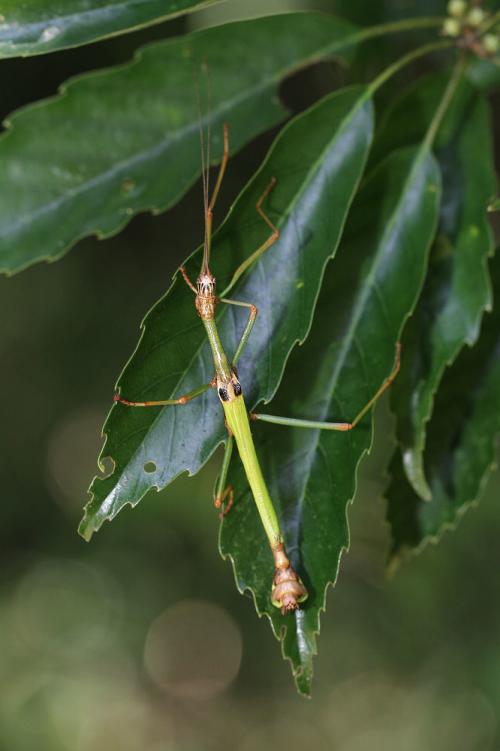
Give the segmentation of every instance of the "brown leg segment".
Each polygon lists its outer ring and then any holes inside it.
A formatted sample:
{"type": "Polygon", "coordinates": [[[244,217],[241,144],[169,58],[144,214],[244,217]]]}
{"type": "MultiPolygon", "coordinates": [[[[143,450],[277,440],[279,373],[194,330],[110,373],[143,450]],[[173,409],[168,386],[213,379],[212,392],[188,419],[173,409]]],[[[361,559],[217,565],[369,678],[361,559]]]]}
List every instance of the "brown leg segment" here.
{"type": "Polygon", "coordinates": [[[214,505],[216,509],[222,509],[218,517],[222,520],[228,513],[233,505],[234,499],[234,488],[230,485],[226,487],[221,496],[214,498],[214,505]],[[226,497],[228,499],[226,502],[226,497]]]}
{"type": "Polygon", "coordinates": [[[139,401],[131,401],[124,398],[118,393],[114,393],[113,401],[121,403],[127,406],[134,407],[166,406],[173,405],[182,405],[186,404],[193,399],[202,394],[210,388],[216,385],[215,377],[211,382],[202,386],[175,399],[139,401]]]}
{"type": "Polygon", "coordinates": [[[184,266],[180,266],[179,269],[186,283],[195,294],[197,294],[197,290],[196,288],[191,281],[188,276],[184,266]]]}
{"type": "Polygon", "coordinates": [[[236,269],[229,284],[221,294],[221,297],[225,297],[245,271],[265,252],[277,241],[280,235],[279,229],[275,226],[271,220],[262,208],[262,203],[274,187],[277,181],[275,177],[273,177],[256,203],[256,210],[267,225],[272,230],[272,234],[236,269]]]}

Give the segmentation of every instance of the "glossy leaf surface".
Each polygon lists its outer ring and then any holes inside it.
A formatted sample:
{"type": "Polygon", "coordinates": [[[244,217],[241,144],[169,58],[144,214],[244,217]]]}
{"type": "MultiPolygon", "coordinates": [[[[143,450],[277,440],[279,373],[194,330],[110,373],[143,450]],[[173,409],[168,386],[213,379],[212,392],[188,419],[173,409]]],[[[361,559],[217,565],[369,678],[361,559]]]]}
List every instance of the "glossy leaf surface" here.
{"type": "Polygon", "coordinates": [[[108,36],[133,30],[139,27],[164,20],[208,5],[208,1],[192,0],[31,0],[27,2],[20,0],[3,0],[0,9],[2,14],[0,21],[0,58],[23,56],[42,54],[95,41],[108,36]]]}
{"type": "Polygon", "coordinates": [[[205,61],[209,67],[211,98],[210,113],[203,125],[211,124],[214,164],[220,158],[222,123],[228,121],[231,131],[231,152],[237,151],[244,143],[283,119],[286,113],[277,97],[277,86],[285,74],[320,57],[335,54],[346,42],[354,27],[330,16],[314,13],[273,16],[217,27],[143,48],[133,62],[110,70],[87,74],[69,82],[59,96],[18,111],[9,120],[9,131],[0,138],[0,161],[3,167],[0,179],[0,270],[11,274],[37,261],[58,258],[80,238],[93,234],[103,238],[119,231],[139,211],[159,212],[175,204],[200,174],[199,117],[194,74],[205,61]],[[238,70],[235,76],[228,75],[228,70],[238,70]]]}
{"type": "Polygon", "coordinates": [[[435,409],[428,431],[428,442],[425,454],[425,468],[432,494],[430,502],[423,502],[409,484],[402,469],[397,453],[391,467],[391,483],[387,492],[388,506],[388,518],[392,535],[392,568],[404,557],[420,551],[429,541],[436,542],[446,529],[453,529],[466,510],[478,500],[487,479],[494,465],[496,441],[500,432],[500,304],[500,255],[499,252],[490,264],[496,305],[491,313],[485,315],[479,340],[472,349],[465,349],[446,373],[437,397],[435,409]]]}
{"type": "MultiPolygon", "coordinates": [[[[222,290],[236,268],[270,233],[254,206],[273,175],[279,178],[266,203],[266,210],[281,230],[281,238],[231,291],[231,298],[253,302],[260,310],[248,347],[237,365],[249,406],[272,397],[281,378],[284,364],[294,344],[307,335],[326,260],[334,254],[348,209],[365,164],[373,130],[372,104],[364,87],[351,87],[327,98],[293,121],[282,131],[263,166],[240,197],[214,240],[212,267],[222,290]]],[[[108,438],[102,455],[111,457],[116,467],[107,479],[96,478],[80,531],[88,539],[105,519],[111,519],[127,503],[135,505],[151,487],[162,488],[183,471],[195,474],[225,437],[222,411],[217,395],[211,391],[184,407],[136,409],[115,405],[104,428],[108,438]],[[148,462],[155,462],[155,472],[144,471],[148,462]]],[[[147,316],[139,345],[118,384],[127,399],[163,399],[178,396],[213,378],[214,368],[203,327],[196,315],[192,294],[178,275],[170,289],[147,316]]],[[[230,357],[235,350],[247,318],[243,309],[220,305],[217,312],[220,335],[230,357]]],[[[186,264],[192,279],[199,273],[200,255],[198,250],[186,264]]]]}
{"type": "Polygon", "coordinates": [[[484,59],[476,59],[472,61],[468,69],[467,74],[470,81],[480,89],[486,92],[496,90],[500,85],[500,55],[494,58],[484,59]]]}
{"type": "MultiPolygon", "coordinates": [[[[327,272],[311,331],[304,346],[294,351],[276,399],[265,412],[315,420],[351,420],[374,394],[393,367],[396,345],[404,322],[414,306],[424,278],[429,247],[435,231],[440,195],[440,179],[437,164],[427,149],[412,148],[394,152],[366,182],[353,204],[339,250],[327,272]]],[[[283,639],[283,653],[291,662],[299,690],[306,695],[310,690],[320,611],[324,609],[327,586],[335,581],[342,551],[348,547],[347,507],[355,494],[357,465],[371,443],[371,417],[367,417],[350,433],[295,429],[256,423],[257,450],[284,528],[287,550],[310,592],[302,610],[284,617],[272,605],[269,598],[273,562],[237,457],[233,457],[229,480],[236,490],[235,504],[223,523],[220,543],[222,553],[233,560],[238,589],[252,591],[258,612],[269,617],[276,635],[283,639]]]]}
{"type": "MultiPolygon", "coordinates": [[[[441,129],[436,146],[436,153],[442,174],[443,188],[439,229],[424,290],[416,311],[405,331],[402,344],[402,372],[391,394],[391,401],[398,418],[397,433],[407,477],[417,493],[427,501],[432,495],[425,477],[423,462],[427,423],[432,413],[435,395],[446,367],[451,364],[465,345],[471,345],[477,340],[482,314],[491,304],[490,285],[487,268],[487,259],[493,249],[493,240],[486,213],[488,201],[495,192],[490,115],[487,101],[464,81],[458,91],[441,129]]],[[[387,141],[390,137],[388,131],[402,123],[408,111],[415,113],[410,134],[403,129],[406,136],[417,135],[419,127],[422,135],[443,94],[447,76],[439,75],[425,78],[389,112],[386,121],[387,141]]]]}

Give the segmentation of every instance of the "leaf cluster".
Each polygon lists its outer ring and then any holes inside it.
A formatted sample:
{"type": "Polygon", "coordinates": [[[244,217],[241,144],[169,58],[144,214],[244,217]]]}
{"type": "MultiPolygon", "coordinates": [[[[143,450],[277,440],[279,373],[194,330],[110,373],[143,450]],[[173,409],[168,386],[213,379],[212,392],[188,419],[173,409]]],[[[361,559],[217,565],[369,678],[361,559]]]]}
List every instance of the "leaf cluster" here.
{"type": "MultiPolygon", "coordinates": [[[[500,267],[486,210],[497,210],[489,92],[500,84],[499,60],[476,55],[482,31],[471,31],[464,20],[462,43],[441,37],[443,18],[399,19],[364,28],[330,15],[304,11],[223,24],[145,46],[125,65],[85,74],[68,81],[54,98],[34,103],[10,116],[1,138],[0,269],[10,275],[42,260],[56,260],[89,234],[105,238],[120,231],[138,211],[161,212],[175,205],[199,177],[199,117],[193,73],[209,68],[211,103],[202,120],[212,133],[212,164],[221,160],[223,122],[230,123],[232,155],[272,126],[280,130],[266,157],[238,197],[213,239],[213,270],[222,289],[234,271],[265,239],[267,231],[254,206],[272,176],[278,180],[265,208],[280,231],[280,240],[239,279],[233,297],[255,303],[260,314],[239,368],[249,409],[271,402],[270,412],[321,421],[352,420],[393,369],[396,343],[402,344],[402,369],[390,393],[396,428],[387,499],[391,543],[390,568],[442,536],[478,498],[493,465],[500,420],[500,267]],[[319,60],[341,69],[344,83],[292,119],[279,96],[282,80],[319,60]],[[373,74],[373,58],[366,41],[408,31],[425,35],[427,44],[417,48],[414,35],[406,35],[404,53],[373,74]],[[430,54],[430,72],[413,76],[411,85],[399,94],[393,78],[406,66],[430,54]]],[[[355,494],[357,467],[373,441],[371,415],[349,434],[257,424],[254,431],[258,455],[284,530],[288,550],[311,595],[304,609],[283,617],[270,603],[268,588],[272,559],[238,456],[232,457],[228,479],[235,489],[234,507],[220,527],[220,551],[232,561],[238,590],[252,593],[258,613],[267,615],[302,693],[309,694],[320,615],[328,586],[336,581],[341,555],[349,544],[347,509],[355,494]]],[[[127,504],[136,505],[150,489],[162,489],[183,472],[197,473],[227,437],[217,398],[210,390],[187,406],[136,410],[114,405],[103,429],[107,439],[100,459],[111,458],[112,472],[95,477],[79,532],[87,539],[127,504]]],[[[170,399],[212,380],[210,351],[183,279],[176,273],[169,289],[146,315],[137,347],[116,385],[130,399],[170,399]]],[[[66,0],[64,14],[59,3],[42,0],[28,5],[6,0],[0,32],[0,57],[35,55],[87,43],[200,8],[205,2],[66,0]]],[[[226,351],[234,353],[246,320],[240,309],[220,305],[216,319],[226,351]]],[[[186,260],[187,273],[196,278],[201,255],[199,248],[186,260]]],[[[489,36],[495,31],[498,14],[487,16],[489,36]]]]}

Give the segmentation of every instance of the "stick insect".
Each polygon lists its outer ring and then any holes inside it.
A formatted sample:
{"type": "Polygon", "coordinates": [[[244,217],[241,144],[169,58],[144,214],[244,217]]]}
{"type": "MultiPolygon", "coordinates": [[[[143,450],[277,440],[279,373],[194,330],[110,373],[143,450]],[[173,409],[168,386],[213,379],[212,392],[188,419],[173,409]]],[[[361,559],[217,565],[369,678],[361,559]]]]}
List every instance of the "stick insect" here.
{"type": "Polygon", "coordinates": [[[216,488],[214,502],[216,508],[221,509],[221,517],[228,513],[233,503],[234,493],[232,486],[226,486],[229,465],[235,441],[274,559],[274,576],[272,581],[271,598],[273,605],[281,609],[282,614],[296,610],[308,597],[307,589],[288,558],[279,521],[264,479],[256,453],[250,427],[250,420],[258,420],[294,427],[346,431],[354,428],[395,378],[399,368],[399,344],[394,368],[376,393],[351,422],[319,422],[261,414],[249,414],[246,407],[236,365],[244,350],[255,322],[258,310],[252,303],[228,298],[228,294],[242,275],[278,240],[280,232],[263,208],[264,202],[276,184],[276,177],[271,179],[256,204],[256,211],[270,231],[269,236],[235,271],[228,285],[218,297],[216,293],[216,280],[210,270],[213,211],[219,193],[229,157],[229,142],[228,125],[223,126],[223,155],[211,198],[209,194],[208,170],[209,164],[209,143],[205,154],[202,134],[201,144],[205,226],[202,265],[195,286],[191,281],[184,267],[179,267],[182,277],[195,296],[195,309],[205,328],[213,357],[215,375],[212,381],[176,398],[156,401],[130,401],[115,393],[114,400],[130,407],[185,405],[211,387],[216,388],[224,413],[228,436],[220,475],[216,488]],[[215,319],[216,306],[221,303],[248,309],[248,319],[235,353],[231,360],[227,356],[219,337],[215,319]]]}

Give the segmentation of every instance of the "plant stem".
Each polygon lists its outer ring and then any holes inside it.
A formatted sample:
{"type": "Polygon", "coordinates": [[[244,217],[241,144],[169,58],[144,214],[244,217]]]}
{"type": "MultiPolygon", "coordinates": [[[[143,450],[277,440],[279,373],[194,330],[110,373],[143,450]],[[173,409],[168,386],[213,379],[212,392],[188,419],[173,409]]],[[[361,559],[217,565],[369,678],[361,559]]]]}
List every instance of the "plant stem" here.
{"type": "Polygon", "coordinates": [[[482,35],[488,31],[500,20],[500,11],[495,13],[492,17],[486,19],[483,25],[478,28],[478,32],[482,35]]]}
{"type": "Polygon", "coordinates": [[[334,54],[351,46],[357,45],[365,41],[387,34],[430,28],[441,27],[445,19],[441,17],[418,17],[362,28],[351,35],[339,40],[336,40],[327,46],[314,56],[314,59],[322,59],[325,55],[334,54]]]}
{"type": "Polygon", "coordinates": [[[455,65],[453,71],[438,107],[434,115],[430,124],[423,143],[423,147],[430,149],[432,146],[437,133],[463,73],[467,63],[467,57],[461,56],[455,65]]]}
{"type": "Polygon", "coordinates": [[[368,89],[369,95],[373,95],[389,78],[411,62],[431,52],[452,47],[455,43],[450,40],[443,40],[445,41],[433,42],[413,50],[402,57],[384,70],[373,80],[368,89]]]}
{"type": "Polygon", "coordinates": [[[420,17],[413,18],[371,26],[363,29],[344,40],[344,43],[355,43],[360,42],[381,36],[385,34],[395,33],[442,26],[445,17],[420,17]]]}

